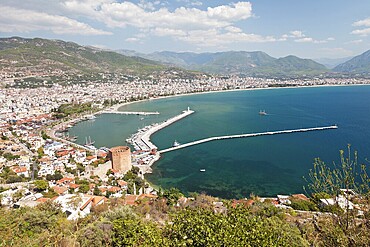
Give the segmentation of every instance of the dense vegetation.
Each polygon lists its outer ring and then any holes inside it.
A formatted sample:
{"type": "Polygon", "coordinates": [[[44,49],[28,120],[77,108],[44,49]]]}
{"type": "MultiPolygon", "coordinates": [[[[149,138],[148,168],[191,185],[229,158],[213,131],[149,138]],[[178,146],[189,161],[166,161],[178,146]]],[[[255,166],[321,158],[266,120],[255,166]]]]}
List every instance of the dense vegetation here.
{"type": "Polygon", "coordinates": [[[74,104],[73,103],[69,104],[64,104],[60,105],[57,109],[54,110],[54,116],[59,119],[73,115],[79,114],[82,113],[95,111],[98,109],[93,108],[91,103],[89,101],[88,103],[74,104]]]}
{"type": "Polygon", "coordinates": [[[37,38],[33,39],[27,39],[15,37],[13,38],[6,38],[0,39],[0,54],[4,62],[0,63],[1,68],[15,63],[8,63],[7,60],[18,61],[15,65],[18,68],[33,68],[41,71],[45,71],[57,69],[61,69],[65,72],[88,74],[90,73],[111,71],[112,72],[121,72],[131,74],[143,74],[162,70],[166,68],[152,61],[140,58],[132,58],[114,52],[106,51],[90,47],[86,47],[70,42],[66,42],[58,40],[50,40],[37,38]]]}
{"type": "Polygon", "coordinates": [[[48,202],[40,205],[35,208],[23,208],[11,211],[4,209],[0,209],[0,246],[47,246],[51,245],[68,246],[308,246],[309,242],[302,237],[297,226],[284,220],[284,213],[278,210],[265,208],[274,206],[260,206],[255,212],[248,208],[239,206],[235,208],[230,206],[226,207],[223,213],[215,213],[210,204],[202,202],[204,196],[200,196],[192,204],[185,208],[168,207],[159,200],[150,204],[145,202],[135,208],[117,205],[113,200],[110,205],[98,206],[87,218],[77,221],[67,221],[64,215],[55,204],[48,202]],[[163,217],[164,221],[159,221],[158,217],[163,217]],[[157,216],[157,222],[152,218],[157,216]]]}

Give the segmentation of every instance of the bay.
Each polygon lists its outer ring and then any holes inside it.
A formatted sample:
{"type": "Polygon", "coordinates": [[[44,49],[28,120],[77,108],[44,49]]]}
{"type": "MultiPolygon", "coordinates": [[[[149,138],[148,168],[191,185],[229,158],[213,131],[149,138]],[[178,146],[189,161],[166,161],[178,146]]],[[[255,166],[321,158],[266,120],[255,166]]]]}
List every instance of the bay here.
{"type": "Polygon", "coordinates": [[[181,143],[185,143],[200,139],[216,136],[322,126],[337,124],[339,128],[335,130],[309,132],[216,141],[194,146],[163,154],[160,160],[153,165],[153,174],[147,174],[146,178],[155,185],[165,188],[176,187],[186,193],[191,192],[205,193],[226,198],[239,198],[248,197],[252,194],[266,196],[304,192],[303,187],[306,183],[303,178],[312,166],[315,157],[319,157],[328,163],[339,162],[339,149],[347,149],[347,144],[351,144],[353,150],[358,150],[360,162],[370,156],[370,86],[352,86],[348,87],[329,87],[291,88],[224,92],[192,95],[145,101],[124,106],[119,110],[130,111],[159,111],[161,115],[147,116],[129,116],[114,114],[100,114],[95,121],[86,121],[80,123],[70,130],[70,135],[79,135],[77,143],[83,143],[86,136],[91,136],[97,146],[111,146],[125,145],[125,139],[145,125],[165,120],[180,113],[189,106],[195,113],[154,134],[151,138],[160,150],[171,146],[175,140],[181,143]],[[266,110],[267,116],[258,115],[260,110],[266,110]],[[206,169],[205,173],[199,170],[206,169]]]}

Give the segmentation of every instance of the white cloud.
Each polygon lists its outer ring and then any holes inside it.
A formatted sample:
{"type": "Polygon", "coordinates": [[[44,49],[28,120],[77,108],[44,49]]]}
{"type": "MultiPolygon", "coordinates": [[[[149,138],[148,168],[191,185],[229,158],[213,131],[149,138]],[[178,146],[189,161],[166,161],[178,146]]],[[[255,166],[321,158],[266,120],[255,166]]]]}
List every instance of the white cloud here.
{"type": "Polygon", "coordinates": [[[225,27],[224,29],[229,32],[234,33],[241,33],[242,31],[243,30],[237,27],[231,26],[227,26],[229,27],[225,27]]]}
{"type": "Polygon", "coordinates": [[[201,6],[204,4],[202,2],[198,1],[194,1],[190,3],[192,6],[201,6]]]}
{"type": "Polygon", "coordinates": [[[349,42],[346,43],[348,44],[359,44],[363,42],[363,40],[361,39],[357,39],[359,40],[353,40],[349,42]]]}
{"type": "Polygon", "coordinates": [[[240,33],[236,32],[223,32],[216,29],[211,29],[209,30],[196,30],[188,32],[184,35],[176,37],[176,39],[190,43],[198,46],[207,47],[221,47],[224,45],[233,43],[248,42],[262,43],[265,42],[273,42],[277,40],[271,36],[266,37],[254,34],[248,34],[241,32],[240,33]]]}
{"type": "Polygon", "coordinates": [[[304,37],[304,38],[293,40],[296,42],[306,43],[310,43],[314,42],[313,38],[308,37],[304,37]]]}
{"type": "MultiPolygon", "coordinates": [[[[156,9],[154,5],[148,5],[148,1],[141,0],[138,5],[128,1],[118,2],[112,0],[64,0],[63,5],[65,9],[76,14],[80,14],[95,20],[97,20],[112,28],[119,28],[132,27],[137,28],[143,33],[162,37],[164,36],[201,46],[214,46],[236,42],[271,42],[277,40],[270,36],[264,36],[244,33],[242,29],[234,26],[236,22],[248,19],[252,16],[252,5],[248,2],[240,2],[208,8],[204,10],[196,8],[179,7],[173,10],[163,7],[156,9]]],[[[186,3],[199,6],[201,2],[185,0],[186,3]]],[[[136,36],[127,40],[133,42],[141,39],[136,36]]],[[[156,6],[162,5],[158,2],[156,6]]]]}
{"type": "Polygon", "coordinates": [[[140,41],[138,38],[133,37],[125,39],[126,42],[134,43],[140,41]]]}
{"type": "Polygon", "coordinates": [[[290,34],[290,36],[288,35],[286,35],[290,37],[297,38],[301,38],[305,37],[305,36],[302,31],[294,30],[296,31],[290,31],[291,36],[290,34]]]}
{"type": "Polygon", "coordinates": [[[188,6],[201,6],[204,4],[200,1],[194,0],[177,0],[177,2],[181,2],[186,4],[188,6]]]}
{"type": "Polygon", "coordinates": [[[366,28],[364,29],[358,29],[351,32],[351,34],[354,34],[362,36],[366,36],[370,34],[370,28],[366,28]]]}
{"type": "Polygon", "coordinates": [[[108,35],[112,34],[112,33],[101,30],[96,29],[84,23],[68,18],[64,16],[47,14],[47,13],[4,6],[0,6],[0,12],[3,13],[0,17],[0,32],[26,32],[37,31],[42,30],[51,31],[56,34],[67,34],[90,35],[108,35]]]}
{"type": "Polygon", "coordinates": [[[361,27],[368,27],[366,28],[353,30],[351,33],[352,34],[363,36],[366,36],[370,34],[370,18],[367,18],[353,23],[352,26],[361,27]]]}
{"type": "Polygon", "coordinates": [[[368,19],[361,20],[353,23],[353,26],[363,26],[370,27],[370,18],[366,18],[368,19]]]}
{"type": "Polygon", "coordinates": [[[330,37],[325,40],[317,40],[311,37],[307,37],[303,32],[303,31],[296,30],[294,31],[290,31],[289,34],[283,34],[279,40],[280,41],[285,41],[289,39],[290,38],[294,40],[294,42],[301,43],[312,43],[317,44],[326,43],[329,41],[331,41],[336,40],[332,37],[330,37]]]}
{"type": "Polygon", "coordinates": [[[144,9],[148,10],[153,11],[157,8],[155,8],[155,3],[144,1],[146,0],[140,0],[139,4],[137,5],[144,9]]]}
{"type": "Polygon", "coordinates": [[[198,29],[218,28],[228,26],[237,21],[244,20],[252,16],[252,8],[250,2],[240,2],[229,5],[223,5],[212,8],[208,7],[206,11],[195,8],[180,7],[172,11],[165,8],[161,8],[157,10],[149,10],[143,7],[143,1],[138,5],[127,1],[121,2],[117,2],[110,0],[102,0],[98,1],[86,0],[65,0],[62,4],[67,10],[77,14],[81,14],[104,23],[110,27],[120,27],[131,26],[141,28],[152,28],[156,27],[169,28],[186,28],[191,30],[198,29]]]}
{"type": "Polygon", "coordinates": [[[188,34],[182,30],[177,29],[163,28],[160,27],[152,29],[151,33],[157,36],[173,36],[178,37],[185,36],[188,34]]]}

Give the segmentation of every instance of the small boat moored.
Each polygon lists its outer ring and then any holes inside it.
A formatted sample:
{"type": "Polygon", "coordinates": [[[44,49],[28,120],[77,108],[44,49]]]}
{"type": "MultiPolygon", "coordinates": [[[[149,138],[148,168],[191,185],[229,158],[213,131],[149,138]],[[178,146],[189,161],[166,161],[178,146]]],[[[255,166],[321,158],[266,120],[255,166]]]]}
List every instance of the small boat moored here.
{"type": "Polygon", "coordinates": [[[205,169],[200,169],[200,172],[205,172],[207,170],[205,169]]]}
{"type": "Polygon", "coordinates": [[[175,140],[172,146],[172,147],[176,147],[182,145],[180,143],[175,140]]]}

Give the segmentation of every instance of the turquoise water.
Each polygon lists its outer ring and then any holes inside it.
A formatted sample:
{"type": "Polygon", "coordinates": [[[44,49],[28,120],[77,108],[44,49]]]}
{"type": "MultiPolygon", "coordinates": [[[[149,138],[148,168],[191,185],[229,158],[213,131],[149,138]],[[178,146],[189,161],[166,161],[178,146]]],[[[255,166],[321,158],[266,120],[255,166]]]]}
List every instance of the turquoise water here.
{"type": "Polygon", "coordinates": [[[161,160],[155,163],[153,174],[146,175],[147,179],[154,184],[165,188],[176,187],[185,192],[201,192],[225,198],[237,198],[248,197],[251,193],[262,196],[303,192],[302,187],[306,184],[302,177],[307,175],[315,157],[320,157],[328,163],[339,160],[339,149],[345,149],[350,142],[354,149],[359,151],[361,161],[370,156],[370,86],[354,86],[350,87],[329,87],[262,90],[229,92],[184,96],[136,103],[122,107],[122,110],[158,111],[162,114],[155,116],[147,116],[141,121],[139,116],[128,116],[108,114],[101,115],[93,122],[85,121],[71,129],[71,135],[79,135],[78,143],[83,143],[85,136],[89,136],[96,141],[96,145],[109,147],[124,144],[124,140],[139,128],[151,123],[162,121],[178,114],[189,106],[195,113],[153,135],[152,140],[160,149],[169,148],[176,139],[181,144],[204,138],[214,136],[322,126],[338,124],[339,129],[304,133],[299,133],[226,140],[211,142],[163,154],[161,160]],[[259,116],[258,111],[265,109],[268,116],[259,116]],[[207,169],[200,173],[199,169],[207,169]]]}

